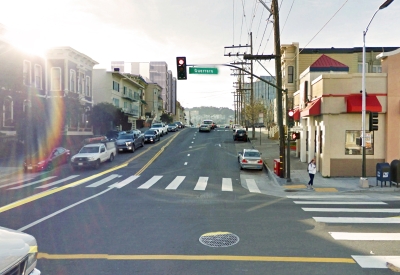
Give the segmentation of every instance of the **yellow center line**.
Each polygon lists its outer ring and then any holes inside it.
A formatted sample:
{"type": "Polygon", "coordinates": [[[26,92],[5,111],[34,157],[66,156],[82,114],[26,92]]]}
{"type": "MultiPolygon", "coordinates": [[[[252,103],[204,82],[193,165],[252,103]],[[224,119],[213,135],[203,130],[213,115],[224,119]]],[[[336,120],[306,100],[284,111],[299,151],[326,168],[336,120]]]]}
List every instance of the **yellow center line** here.
{"type": "Polygon", "coordinates": [[[220,255],[120,255],[98,254],[58,254],[38,253],[38,259],[66,260],[77,259],[94,259],[117,260],[170,260],[193,261],[237,261],[260,262],[296,262],[319,263],[338,263],[355,264],[355,261],[351,258],[336,258],[314,257],[293,257],[271,256],[242,256],[220,255]]]}
{"type": "MultiPolygon", "coordinates": [[[[153,148],[153,146],[126,161],[120,165],[114,167],[107,170],[88,177],[66,185],[37,194],[21,200],[15,202],[2,207],[0,207],[0,213],[4,212],[42,198],[62,191],[69,188],[74,187],[104,175],[123,168],[125,167],[132,161],[139,157],[153,148]]],[[[174,137],[156,153],[156,155],[135,175],[140,175],[154,160],[157,156],[158,157],[177,135],[174,135],[174,137]]]]}

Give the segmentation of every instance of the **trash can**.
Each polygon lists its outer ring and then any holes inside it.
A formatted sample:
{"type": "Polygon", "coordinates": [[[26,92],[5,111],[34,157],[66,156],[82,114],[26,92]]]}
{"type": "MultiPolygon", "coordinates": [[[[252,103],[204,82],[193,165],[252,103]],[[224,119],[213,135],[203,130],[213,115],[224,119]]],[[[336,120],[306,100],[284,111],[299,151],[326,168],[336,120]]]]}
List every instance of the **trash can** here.
{"type": "Polygon", "coordinates": [[[397,187],[400,180],[400,164],[399,160],[393,160],[390,164],[390,178],[391,184],[394,183],[396,183],[397,187]]]}
{"type": "Polygon", "coordinates": [[[280,176],[280,159],[274,159],[274,173],[278,176],[280,176]]]}
{"type": "Polygon", "coordinates": [[[376,166],[376,186],[378,185],[378,181],[381,181],[381,188],[382,186],[383,180],[385,183],[385,187],[386,185],[386,181],[389,181],[391,187],[391,185],[390,180],[391,182],[390,173],[390,167],[389,163],[377,163],[376,166]]]}

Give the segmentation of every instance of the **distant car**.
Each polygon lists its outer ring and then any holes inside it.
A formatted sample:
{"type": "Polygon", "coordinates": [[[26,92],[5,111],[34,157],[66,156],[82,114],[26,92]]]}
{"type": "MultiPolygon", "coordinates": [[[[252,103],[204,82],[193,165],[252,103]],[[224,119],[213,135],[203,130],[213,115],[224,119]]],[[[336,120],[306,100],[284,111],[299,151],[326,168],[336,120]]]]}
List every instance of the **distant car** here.
{"type": "Polygon", "coordinates": [[[69,162],[70,157],[71,153],[68,149],[62,147],[58,147],[54,149],[48,154],[42,152],[38,152],[32,155],[27,156],[24,161],[23,166],[25,172],[30,172],[47,170],[51,170],[55,167],[69,162]]]}
{"type": "Polygon", "coordinates": [[[214,129],[216,125],[215,124],[212,120],[203,120],[203,123],[201,124],[205,124],[210,125],[211,129],[214,129]]]}
{"type": "Polygon", "coordinates": [[[156,129],[160,131],[160,135],[163,136],[166,134],[168,134],[168,129],[167,125],[166,125],[163,123],[153,123],[151,126],[150,130],[156,129]]]}
{"type": "Polygon", "coordinates": [[[247,133],[245,129],[236,129],[233,135],[233,140],[236,141],[243,141],[247,142],[248,140],[248,138],[247,133]]]}
{"type": "Polygon", "coordinates": [[[185,127],[184,124],[181,123],[183,122],[177,121],[175,122],[174,123],[178,125],[178,128],[184,128],[185,127]]]}
{"type": "Polygon", "coordinates": [[[174,132],[178,131],[178,125],[174,123],[170,123],[172,124],[168,124],[168,132],[174,132]]]}
{"type": "Polygon", "coordinates": [[[110,140],[115,140],[117,139],[119,135],[124,134],[126,134],[126,131],[112,130],[110,130],[106,135],[106,137],[110,140]]]}
{"type": "Polygon", "coordinates": [[[160,141],[160,135],[158,131],[156,130],[148,130],[144,132],[144,142],[147,143],[155,143],[157,140],[160,141]]]}
{"type": "Polygon", "coordinates": [[[136,133],[132,134],[123,134],[118,137],[116,141],[117,149],[119,151],[129,151],[134,152],[136,148],[145,146],[144,145],[144,135],[138,134],[139,133],[136,133]]]}
{"type": "Polygon", "coordinates": [[[199,132],[204,132],[202,131],[209,132],[211,131],[211,125],[209,124],[201,124],[199,127],[199,132]]]}
{"type": "Polygon", "coordinates": [[[244,169],[252,169],[263,170],[263,161],[261,157],[261,153],[258,150],[254,149],[243,149],[243,151],[238,153],[238,161],[240,165],[241,170],[244,169]]]}
{"type": "Polygon", "coordinates": [[[238,129],[242,128],[242,126],[238,124],[234,124],[232,127],[232,128],[234,132],[237,128],[238,129]]]}
{"type": "Polygon", "coordinates": [[[80,168],[87,167],[91,167],[97,169],[100,167],[100,164],[107,161],[112,162],[117,153],[116,146],[114,141],[107,141],[99,143],[88,144],[82,147],[78,153],[71,157],[70,165],[74,170],[80,168]]]}

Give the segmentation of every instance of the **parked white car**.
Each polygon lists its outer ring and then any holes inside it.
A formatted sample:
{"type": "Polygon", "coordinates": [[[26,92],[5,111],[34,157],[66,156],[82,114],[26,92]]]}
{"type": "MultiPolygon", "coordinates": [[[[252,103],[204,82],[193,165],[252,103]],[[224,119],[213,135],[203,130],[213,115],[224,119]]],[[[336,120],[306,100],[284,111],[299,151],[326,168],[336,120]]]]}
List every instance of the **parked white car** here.
{"type": "Polygon", "coordinates": [[[78,154],[72,156],[71,161],[71,165],[73,169],[84,167],[92,167],[96,169],[99,168],[100,164],[106,161],[112,162],[117,153],[116,149],[115,142],[106,142],[100,143],[88,144],[81,148],[78,154]]]}
{"type": "Polygon", "coordinates": [[[160,135],[162,136],[168,134],[168,126],[166,124],[162,123],[156,123],[152,124],[152,125],[150,129],[151,130],[155,129],[156,130],[160,130],[160,135]]]}

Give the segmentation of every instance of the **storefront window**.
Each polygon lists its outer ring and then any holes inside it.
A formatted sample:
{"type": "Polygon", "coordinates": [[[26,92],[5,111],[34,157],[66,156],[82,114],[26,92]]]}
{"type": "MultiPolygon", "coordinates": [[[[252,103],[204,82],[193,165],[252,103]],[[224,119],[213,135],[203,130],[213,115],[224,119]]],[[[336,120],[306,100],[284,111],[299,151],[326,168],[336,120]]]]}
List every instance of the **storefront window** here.
{"type": "MultiPolygon", "coordinates": [[[[346,131],[345,144],[345,154],[348,155],[361,155],[362,153],[362,148],[359,144],[358,146],[356,140],[361,137],[361,131],[359,130],[348,130],[346,131]]],[[[373,155],[374,153],[374,145],[373,132],[367,132],[366,130],[366,144],[365,142],[366,150],[366,155],[373,155]]]]}

